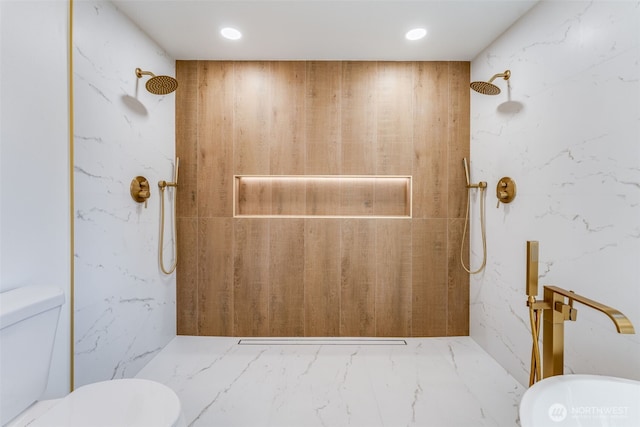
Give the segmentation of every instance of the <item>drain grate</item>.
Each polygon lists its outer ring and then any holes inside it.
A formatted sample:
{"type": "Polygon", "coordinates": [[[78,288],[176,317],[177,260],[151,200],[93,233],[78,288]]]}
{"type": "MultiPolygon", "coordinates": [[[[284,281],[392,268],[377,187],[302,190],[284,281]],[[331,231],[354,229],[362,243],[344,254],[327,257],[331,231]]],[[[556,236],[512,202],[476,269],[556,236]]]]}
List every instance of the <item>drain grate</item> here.
{"type": "Polygon", "coordinates": [[[329,339],[317,338],[248,338],[246,339],[240,339],[237,345],[342,345],[373,346],[380,345],[385,346],[408,345],[405,339],[370,339],[366,338],[360,339],[347,339],[333,338],[329,339]]]}

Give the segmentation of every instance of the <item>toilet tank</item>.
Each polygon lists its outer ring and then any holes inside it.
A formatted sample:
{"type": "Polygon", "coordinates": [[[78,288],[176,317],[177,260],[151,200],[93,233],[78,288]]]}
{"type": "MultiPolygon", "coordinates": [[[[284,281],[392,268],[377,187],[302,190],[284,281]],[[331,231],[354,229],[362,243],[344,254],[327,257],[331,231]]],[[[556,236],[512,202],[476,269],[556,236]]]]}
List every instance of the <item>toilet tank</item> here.
{"type": "Polygon", "coordinates": [[[0,293],[0,425],[4,425],[41,397],[46,387],[49,371],[54,340],[61,306],[64,302],[64,293],[60,288],[43,286],[26,286],[0,293]]]}

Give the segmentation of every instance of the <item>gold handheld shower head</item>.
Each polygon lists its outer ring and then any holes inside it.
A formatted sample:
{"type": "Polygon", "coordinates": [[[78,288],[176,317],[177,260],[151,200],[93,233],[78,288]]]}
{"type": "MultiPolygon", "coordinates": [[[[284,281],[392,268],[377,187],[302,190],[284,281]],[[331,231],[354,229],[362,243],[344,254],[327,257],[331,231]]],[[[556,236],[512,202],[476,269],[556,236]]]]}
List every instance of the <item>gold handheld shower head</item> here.
{"type": "Polygon", "coordinates": [[[471,89],[479,93],[487,95],[496,95],[501,92],[500,88],[492,83],[496,78],[501,77],[505,80],[509,80],[511,74],[510,70],[507,70],[503,73],[499,73],[494,75],[488,82],[480,81],[475,81],[470,84],[471,89]]]}
{"type": "Polygon", "coordinates": [[[149,71],[144,71],[139,68],[136,68],[136,75],[139,79],[144,75],[148,75],[152,77],[146,82],[146,88],[150,93],[158,95],[165,95],[170,93],[176,90],[178,86],[178,82],[175,78],[168,76],[157,76],[153,73],[149,71]]]}

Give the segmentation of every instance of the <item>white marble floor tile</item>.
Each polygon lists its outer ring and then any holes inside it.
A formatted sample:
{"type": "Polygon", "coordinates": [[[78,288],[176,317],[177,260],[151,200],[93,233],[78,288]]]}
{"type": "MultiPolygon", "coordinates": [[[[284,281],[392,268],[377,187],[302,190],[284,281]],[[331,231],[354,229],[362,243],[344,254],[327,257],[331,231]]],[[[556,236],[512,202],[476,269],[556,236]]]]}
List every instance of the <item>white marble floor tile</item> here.
{"type": "Polygon", "coordinates": [[[516,381],[469,337],[407,339],[407,345],[361,345],[357,343],[290,345],[264,343],[256,345],[238,345],[239,338],[178,336],[155,357],[137,376],[164,383],[176,391],[182,402],[184,415],[189,426],[198,427],[393,427],[416,426],[451,427],[518,426],[518,404],[525,388],[516,381]]]}

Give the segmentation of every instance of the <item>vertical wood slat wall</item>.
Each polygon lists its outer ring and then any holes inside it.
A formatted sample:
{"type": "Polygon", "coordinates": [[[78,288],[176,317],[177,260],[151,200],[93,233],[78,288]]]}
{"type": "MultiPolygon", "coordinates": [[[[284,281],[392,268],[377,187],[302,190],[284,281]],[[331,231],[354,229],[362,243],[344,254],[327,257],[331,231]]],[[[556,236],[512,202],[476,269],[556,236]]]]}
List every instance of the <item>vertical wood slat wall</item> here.
{"type": "MultiPolygon", "coordinates": [[[[469,95],[470,66],[468,62],[360,62],[316,61],[279,62],[177,61],[176,72],[180,85],[176,95],[176,154],[182,159],[178,195],[178,227],[177,312],[178,334],[228,336],[436,336],[469,335],[469,277],[460,267],[459,255],[465,211],[466,193],[462,158],[469,155],[469,95]],[[303,175],[413,175],[413,215],[412,219],[324,218],[233,218],[233,175],[303,175]]],[[[267,192],[263,203],[271,203],[267,192]]]]}

